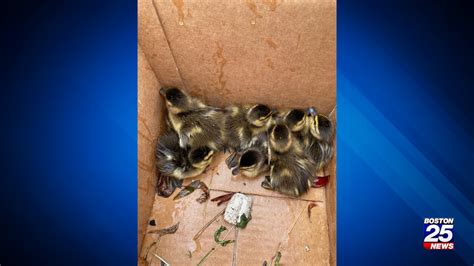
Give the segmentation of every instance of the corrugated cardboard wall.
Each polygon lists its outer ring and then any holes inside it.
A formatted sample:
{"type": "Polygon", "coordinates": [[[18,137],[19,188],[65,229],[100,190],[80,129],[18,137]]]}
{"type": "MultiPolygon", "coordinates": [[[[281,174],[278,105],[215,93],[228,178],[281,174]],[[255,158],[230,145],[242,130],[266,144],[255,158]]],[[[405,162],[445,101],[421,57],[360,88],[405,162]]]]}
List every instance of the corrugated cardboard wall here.
{"type": "Polygon", "coordinates": [[[164,109],[156,99],[159,97],[157,88],[161,86],[157,79],[140,46],[138,52],[138,152],[138,223],[138,251],[140,249],[148,218],[149,218],[154,198],[156,181],[155,174],[155,152],[154,148],[156,144],[157,137],[161,130],[164,124],[161,120],[164,109]]]}
{"type": "Polygon", "coordinates": [[[301,106],[315,105],[323,112],[329,113],[334,106],[335,98],[336,5],[335,1],[329,0],[307,1],[255,1],[251,0],[239,1],[185,1],[181,0],[165,1],[139,0],[139,41],[158,78],[163,85],[184,85],[186,89],[202,97],[211,104],[221,105],[233,102],[246,102],[249,97],[255,101],[272,105],[301,106]],[[159,25],[161,20],[163,30],[159,25]]]}
{"type": "MultiPolygon", "coordinates": [[[[252,0],[232,1],[138,0],[138,41],[148,62],[156,77],[156,85],[152,82],[146,86],[174,86],[183,87],[193,94],[202,98],[210,104],[221,106],[231,103],[259,102],[278,107],[300,107],[315,106],[323,113],[328,113],[335,107],[336,91],[336,2],[331,0],[303,1],[252,0]]],[[[330,232],[335,232],[335,177],[328,186],[328,207],[330,232]]],[[[143,231],[146,215],[151,208],[151,198],[139,200],[139,230],[143,231]]],[[[331,265],[335,263],[335,234],[330,234],[332,249],[331,265]]],[[[158,103],[151,103],[159,109],[158,103]]],[[[159,132],[158,124],[155,133],[159,132]]]]}

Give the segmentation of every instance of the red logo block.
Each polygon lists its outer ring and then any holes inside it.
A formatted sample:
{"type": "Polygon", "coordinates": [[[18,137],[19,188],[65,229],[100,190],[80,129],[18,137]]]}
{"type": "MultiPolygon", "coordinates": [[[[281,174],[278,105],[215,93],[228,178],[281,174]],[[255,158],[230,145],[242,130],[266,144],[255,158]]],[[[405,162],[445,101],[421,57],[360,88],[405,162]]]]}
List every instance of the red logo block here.
{"type": "Polygon", "coordinates": [[[443,243],[436,243],[424,242],[423,245],[425,249],[430,250],[454,250],[454,244],[453,242],[443,243]]]}

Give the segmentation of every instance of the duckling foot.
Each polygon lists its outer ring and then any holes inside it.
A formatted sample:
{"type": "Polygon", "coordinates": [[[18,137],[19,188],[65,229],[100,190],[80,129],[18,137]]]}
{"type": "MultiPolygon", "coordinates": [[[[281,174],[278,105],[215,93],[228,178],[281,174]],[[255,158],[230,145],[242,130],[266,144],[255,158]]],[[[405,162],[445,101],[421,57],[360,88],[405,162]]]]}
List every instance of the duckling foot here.
{"type": "Polygon", "coordinates": [[[238,163],[238,159],[237,152],[233,152],[225,161],[228,168],[231,169],[236,167],[238,163]]]}
{"type": "Polygon", "coordinates": [[[262,188],[270,190],[273,190],[273,188],[271,184],[270,177],[271,176],[265,176],[265,178],[263,182],[262,180],[261,186],[262,188]]]}
{"type": "Polygon", "coordinates": [[[182,185],[182,180],[179,180],[173,177],[160,175],[158,179],[156,190],[157,194],[162,197],[167,198],[174,192],[177,187],[181,187],[182,185]]]}
{"type": "Polygon", "coordinates": [[[330,175],[325,175],[327,176],[320,176],[316,177],[312,185],[313,188],[318,188],[326,186],[328,184],[330,175]]]}

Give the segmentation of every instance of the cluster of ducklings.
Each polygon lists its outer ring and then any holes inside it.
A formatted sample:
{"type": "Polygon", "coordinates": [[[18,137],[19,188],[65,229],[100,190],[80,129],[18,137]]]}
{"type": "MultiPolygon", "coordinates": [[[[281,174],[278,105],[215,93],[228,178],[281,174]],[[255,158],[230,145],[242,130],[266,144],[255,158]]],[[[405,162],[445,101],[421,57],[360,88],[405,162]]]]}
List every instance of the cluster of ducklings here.
{"type": "Polygon", "coordinates": [[[221,151],[225,152],[230,151],[231,155],[226,159],[226,163],[233,175],[239,174],[249,178],[253,178],[265,173],[269,172],[261,186],[291,196],[298,196],[306,192],[313,184],[316,173],[328,164],[333,155],[333,148],[334,128],[332,122],[326,117],[317,113],[314,108],[303,109],[276,110],[262,104],[248,105],[236,105],[225,108],[218,108],[207,105],[198,99],[177,88],[160,88],[160,94],[164,97],[167,108],[167,130],[158,140],[156,154],[158,171],[163,175],[181,179],[193,177],[202,173],[211,162],[216,152],[221,151]]]}

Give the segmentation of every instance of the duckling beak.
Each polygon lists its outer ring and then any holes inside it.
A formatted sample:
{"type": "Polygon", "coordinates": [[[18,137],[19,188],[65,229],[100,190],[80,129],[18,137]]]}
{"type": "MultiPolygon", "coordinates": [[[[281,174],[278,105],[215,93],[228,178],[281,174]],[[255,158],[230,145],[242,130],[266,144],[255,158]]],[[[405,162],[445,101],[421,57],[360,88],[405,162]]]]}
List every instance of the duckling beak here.
{"type": "Polygon", "coordinates": [[[163,96],[165,96],[165,94],[167,90],[165,87],[162,87],[160,90],[160,94],[163,96]]]}
{"type": "Polygon", "coordinates": [[[235,167],[232,171],[232,175],[234,176],[238,175],[240,171],[239,167],[235,167]]]}
{"type": "Polygon", "coordinates": [[[316,116],[317,114],[317,112],[315,108],[313,107],[311,107],[307,109],[307,114],[312,116],[316,116]]]}

